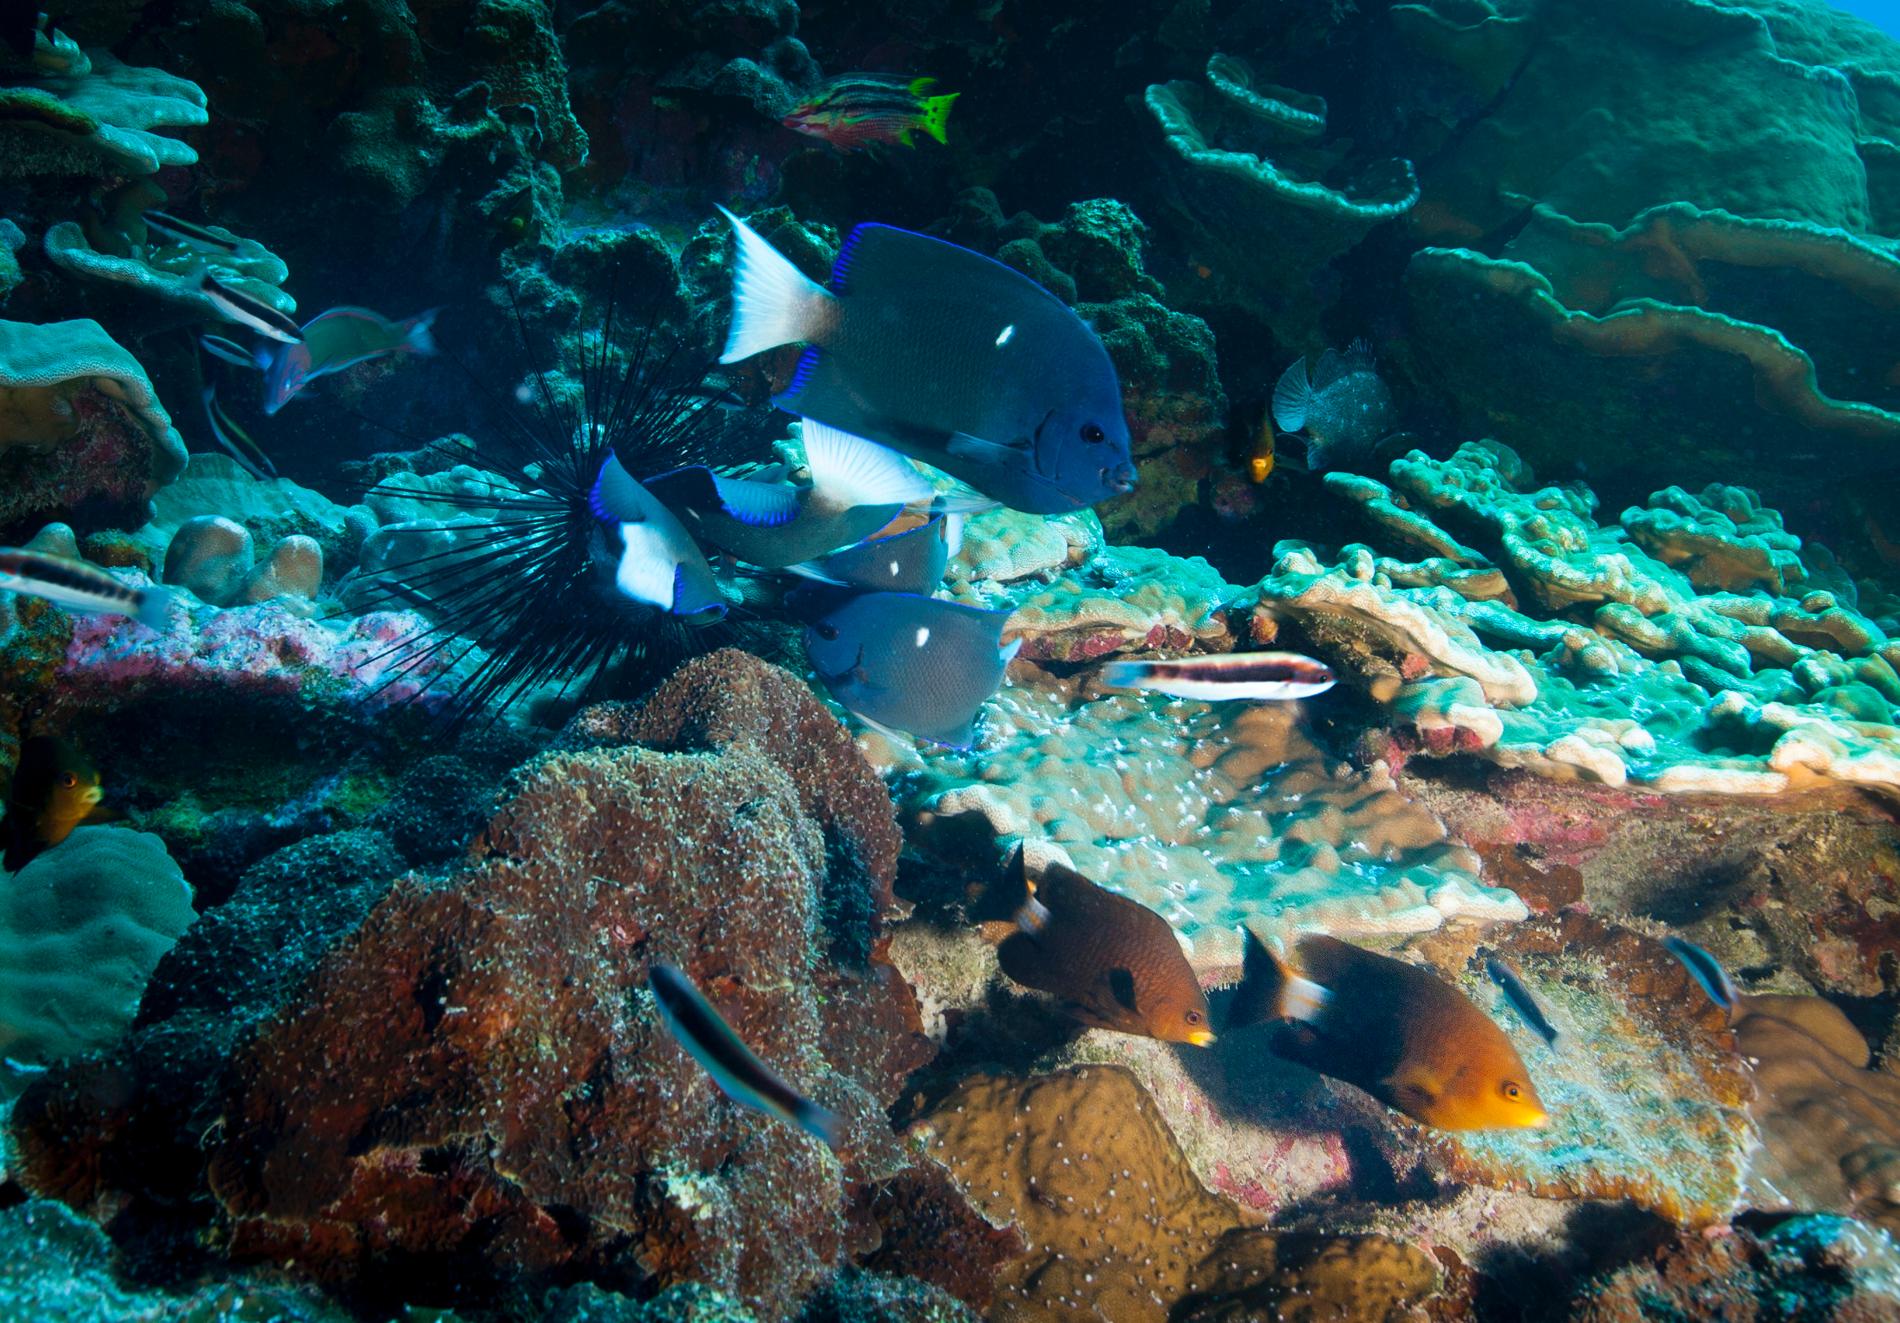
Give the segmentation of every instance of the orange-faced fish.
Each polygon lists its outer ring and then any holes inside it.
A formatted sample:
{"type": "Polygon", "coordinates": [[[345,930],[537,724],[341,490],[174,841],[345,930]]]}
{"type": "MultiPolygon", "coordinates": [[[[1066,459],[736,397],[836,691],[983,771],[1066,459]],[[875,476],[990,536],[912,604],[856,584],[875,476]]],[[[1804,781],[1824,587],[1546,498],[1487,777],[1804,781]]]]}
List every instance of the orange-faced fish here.
{"type": "Polygon", "coordinates": [[[1100,683],[1111,688],[1149,690],[1177,697],[1216,701],[1227,700],[1291,701],[1328,691],[1337,681],[1332,669],[1312,658],[1283,651],[1190,656],[1171,660],[1122,660],[1105,663],[1099,670],[1100,683]]]}
{"type": "Polygon", "coordinates": [[[199,287],[222,317],[229,321],[244,325],[267,338],[288,344],[299,342],[304,334],[292,319],[269,304],[219,281],[208,272],[200,276],[199,287]]]}
{"type": "Polygon", "coordinates": [[[907,458],[883,446],[808,420],[801,431],[811,483],[805,486],[725,477],[699,465],[650,478],[643,484],[701,540],[753,566],[772,570],[806,562],[860,542],[886,526],[910,503],[930,501],[936,493],[931,483],[907,458]]]}
{"type": "Polygon", "coordinates": [[[868,723],[957,749],[968,749],[975,740],[975,721],[982,706],[996,691],[1022,640],[1000,641],[1011,612],[986,610],[919,595],[889,592],[853,594],[807,586],[787,598],[796,610],[801,599],[819,606],[804,635],[809,659],[818,677],[839,702],[868,723]]]}
{"type": "Polygon", "coordinates": [[[1518,974],[1509,964],[1498,957],[1493,956],[1486,959],[1486,972],[1503,992],[1506,999],[1531,1028],[1550,1046],[1555,1047],[1558,1036],[1558,1032],[1518,974]]]}
{"type": "Polygon", "coordinates": [[[955,512],[931,514],[922,525],[866,541],[815,561],[785,567],[792,572],[824,582],[871,591],[886,591],[929,596],[940,586],[949,561],[960,545],[964,516],[955,512]]]}
{"type": "Polygon", "coordinates": [[[1393,1108],[1438,1129],[1459,1130],[1542,1126],[1548,1118],[1522,1060],[1504,1032],[1457,988],[1430,971],[1318,934],[1305,935],[1294,945],[1298,973],[1247,930],[1243,978],[1229,1014],[1229,1028],[1265,1021],[1292,1021],[1275,1034],[1273,1051],[1313,1070],[1357,1086],[1393,1108]]]}
{"type": "Polygon", "coordinates": [[[1390,431],[1394,415],[1390,393],[1377,372],[1369,345],[1358,339],[1342,354],[1329,349],[1322,354],[1309,378],[1304,357],[1297,360],[1285,371],[1275,388],[1271,411],[1275,423],[1286,433],[1304,433],[1307,441],[1306,467],[1315,472],[1361,463],[1371,458],[1390,431]]]}
{"type": "Polygon", "coordinates": [[[0,548],[0,590],[43,597],[76,614],[102,613],[129,616],[155,631],[164,629],[169,619],[172,594],[161,586],[135,587],[124,583],[105,570],[82,561],[15,548],[0,548]]]}
{"type": "Polygon", "coordinates": [[[1276,465],[1275,434],[1270,412],[1263,420],[1247,463],[1247,471],[1250,481],[1256,484],[1264,483],[1274,470],[1276,465]]]}
{"type": "Polygon", "coordinates": [[[1137,902],[1102,887],[1072,870],[1052,862],[1032,884],[1027,877],[1021,846],[1011,860],[1006,888],[1016,900],[1015,932],[1000,943],[997,953],[1002,970],[1015,982],[1057,996],[1070,1016],[1091,1027],[1206,1047],[1214,1041],[1206,998],[1173,930],[1161,916],[1137,902]]]}
{"type": "Polygon", "coordinates": [[[609,454],[590,494],[592,513],[617,534],[617,555],[609,548],[616,588],[630,599],[682,618],[688,624],[704,626],[724,617],[729,607],[708,561],[693,538],[668,507],[631,476],[617,458],[609,454]]]}
{"type": "Polygon", "coordinates": [[[1077,510],[1132,490],[1137,479],[1116,371],[1100,339],[1065,303],[1010,267],[944,241],[879,224],[860,224],[847,238],[834,264],[829,290],[814,283],[737,217],[721,208],[736,233],[732,321],[722,361],[732,363],[780,345],[803,342],[809,346],[791,383],[775,401],[786,410],[929,462],[1015,510],[1048,514],[1077,510]]]}
{"type": "Polygon", "coordinates": [[[385,355],[401,353],[428,356],[437,352],[431,328],[440,309],[433,309],[394,322],[369,309],[339,306],[320,314],[300,328],[298,342],[275,347],[260,356],[265,372],[263,411],[271,416],[314,379],[385,355]]]}
{"type": "Polygon", "coordinates": [[[913,133],[919,129],[941,143],[946,142],[946,120],[959,93],[926,95],[937,82],[935,78],[854,72],[829,79],[816,95],[796,107],[780,121],[785,127],[821,139],[845,153],[880,144],[913,145],[913,133]]]}
{"type": "Polygon", "coordinates": [[[677,1043],[708,1073],[720,1090],[735,1102],[767,1113],[802,1128],[835,1150],[841,1146],[841,1118],[794,1090],[752,1051],[683,972],[658,962],[649,968],[649,983],[663,1022],[677,1043]]]}
{"type": "Polygon", "coordinates": [[[19,760],[10,784],[4,821],[0,821],[0,841],[4,841],[4,858],[0,860],[7,871],[16,873],[41,852],[65,841],[78,826],[101,817],[101,774],[76,746],[65,740],[49,736],[32,736],[22,743],[19,760]]]}

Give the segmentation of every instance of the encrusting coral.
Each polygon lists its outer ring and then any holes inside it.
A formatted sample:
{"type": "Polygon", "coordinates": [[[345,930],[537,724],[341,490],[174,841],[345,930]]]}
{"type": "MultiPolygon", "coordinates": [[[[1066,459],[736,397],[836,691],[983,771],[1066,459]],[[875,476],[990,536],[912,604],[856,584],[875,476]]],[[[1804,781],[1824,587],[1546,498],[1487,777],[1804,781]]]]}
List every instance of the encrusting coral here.
{"type": "Polygon", "coordinates": [[[197,151],[181,139],[152,130],[201,126],[208,122],[205,94],[196,84],[155,69],[129,66],[104,50],[84,53],[63,34],[41,35],[29,78],[0,88],[0,178],[63,175],[88,177],[150,175],[163,167],[195,164],[197,151]]]}
{"type": "Polygon", "coordinates": [[[1595,497],[1579,485],[1541,487],[1515,453],[1499,443],[1468,443],[1444,462],[1413,452],[1390,465],[1390,485],[1329,475],[1328,485],[1351,485],[1375,522],[1416,547],[1428,525],[1445,548],[1476,540],[1488,559],[1474,566],[1440,556],[1409,562],[1348,545],[1331,565],[1297,543],[1279,546],[1275,571],[1257,586],[1255,640],[1269,642],[1289,623],[1393,710],[1428,753],[1470,752],[1507,767],[1675,793],[1771,794],[1833,782],[1880,788],[1900,786],[1899,647],[1883,624],[1855,611],[1855,586],[1825,557],[1803,552],[1749,492],[1715,485],[1697,500],[1672,488],[1607,528],[1594,522],[1595,497]],[[1763,585],[1778,583],[1793,596],[1772,595],[1763,585]]]}
{"type": "Polygon", "coordinates": [[[660,1286],[694,1279],[737,1293],[768,1318],[782,1318],[854,1243],[844,1209],[854,1182],[891,1175],[904,1163],[882,1113],[908,1071],[928,1056],[908,988],[883,956],[879,939],[898,843],[887,796],[846,735],[792,677],[728,651],[692,662],[637,709],[590,709],[575,720],[562,750],[528,766],[459,874],[402,879],[236,1063],[211,1177],[240,1259],[290,1260],[328,1280],[372,1282],[388,1262],[466,1290],[481,1281],[610,1275],[660,1286]],[[653,959],[685,969],[767,1061],[844,1117],[850,1150],[842,1164],[808,1135],[723,1100],[703,1069],[670,1040],[641,988],[653,959]],[[318,1060],[335,1089],[312,1088],[318,1060]]]}

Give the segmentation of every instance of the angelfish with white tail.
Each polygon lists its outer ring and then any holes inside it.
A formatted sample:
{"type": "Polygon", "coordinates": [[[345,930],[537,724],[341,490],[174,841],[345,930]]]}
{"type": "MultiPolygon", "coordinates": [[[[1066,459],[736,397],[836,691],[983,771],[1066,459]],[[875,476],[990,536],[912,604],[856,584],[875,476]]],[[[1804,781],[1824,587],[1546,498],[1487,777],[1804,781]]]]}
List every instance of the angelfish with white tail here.
{"type": "Polygon", "coordinates": [[[667,507],[610,455],[605,461],[591,493],[592,513],[618,534],[619,547],[614,566],[614,585],[628,598],[682,618],[688,625],[708,625],[724,617],[729,607],[710,566],[694,539],[667,507]]]}
{"type": "Polygon", "coordinates": [[[0,548],[0,590],[37,596],[53,602],[76,614],[114,614],[132,617],[150,629],[163,630],[169,619],[172,594],[161,586],[137,587],[123,583],[107,571],[84,562],[16,548],[0,548]]]}
{"type": "Polygon", "coordinates": [[[1337,682],[1333,670],[1311,657],[1285,652],[1252,652],[1246,653],[1200,655],[1168,660],[1120,660],[1104,664],[1097,675],[1103,686],[1118,689],[1143,689],[1176,697],[1214,701],[1292,701],[1323,693],[1337,682]]]}

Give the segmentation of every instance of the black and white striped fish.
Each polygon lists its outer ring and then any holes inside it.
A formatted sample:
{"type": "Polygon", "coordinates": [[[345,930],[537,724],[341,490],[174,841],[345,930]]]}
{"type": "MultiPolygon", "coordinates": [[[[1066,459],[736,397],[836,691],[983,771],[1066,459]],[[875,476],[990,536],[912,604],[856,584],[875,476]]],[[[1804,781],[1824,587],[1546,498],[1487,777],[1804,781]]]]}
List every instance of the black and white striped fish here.
{"type": "Polygon", "coordinates": [[[734,1101],[778,1117],[805,1130],[836,1150],[841,1144],[841,1118],[796,1091],[752,1052],[688,977],[671,966],[655,963],[649,968],[649,983],[665,1026],[678,1043],[705,1069],[722,1092],[734,1101]]]}
{"type": "Polygon", "coordinates": [[[129,616],[152,629],[163,630],[169,619],[171,592],[161,587],[136,587],[125,584],[103,569],[78,561],[15,548],[0,548],[0,590],[43,597],[77,614],[108,613],[129,616]]]}
{"type": "Polygon", "coordinates": [[[270,305],[223,283],[208,273],[201,276],[199,288],[226,320],[244,325],[271,339],[286,343],[296,343],[304,340],[304,334],[293,319],[270,305]]]}
{"type": "Polygon", "coordinates": [[[1148,690],[1188,699],[1292,701],[1325,692],[1337,682],[1333,670],[1313,658],[1287,652],[1256,652],[1192,656],[1170,660],[1122,660],[1105,663],[1098,674],[1102,684],[1111,688],[1148,690]]]}

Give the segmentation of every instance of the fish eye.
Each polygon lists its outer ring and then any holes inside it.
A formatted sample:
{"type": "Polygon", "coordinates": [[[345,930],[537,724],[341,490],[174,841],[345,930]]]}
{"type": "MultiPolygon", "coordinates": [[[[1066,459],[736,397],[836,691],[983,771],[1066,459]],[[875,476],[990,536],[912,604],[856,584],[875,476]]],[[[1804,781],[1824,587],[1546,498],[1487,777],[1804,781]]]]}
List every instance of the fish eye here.
{"type": "Polygon", "coordinates": [[[835,641],[839,636],[839,631],[835,625],[821,623],[814,626],[814,630],[823,641],[835,641]]]}
{"type": "Polygon", "coordinates": [[[1517,1083],[1507,1081],[1503,1086],[1503,1093],[1506,1098],[1515,1101],[1521,1098],[1522,1090],[1517,1083]]]}
{"type": "Polygon", "coordinates": [[[61,780],[61,784],[68,789],[77,786],[78,780],[77,775],[71,772],[62,773],[61,780]]]}
{"type": "Polygon", "coordinates": [[[1190,1010],[1186,1012],[1186,1022],[1191,1025],[1197,1025],[1201,1023],[1203,1019],[1202,1014],[1196,1010],[1190,1010]]]}
{"type": "Polygon", "coordinates": [[[1098,424],[1090,421],[1082,426],[1080,434],[1084,441],[1093,444],[1100,443],[1106,440],[1106,431],[1098,424]]]}

